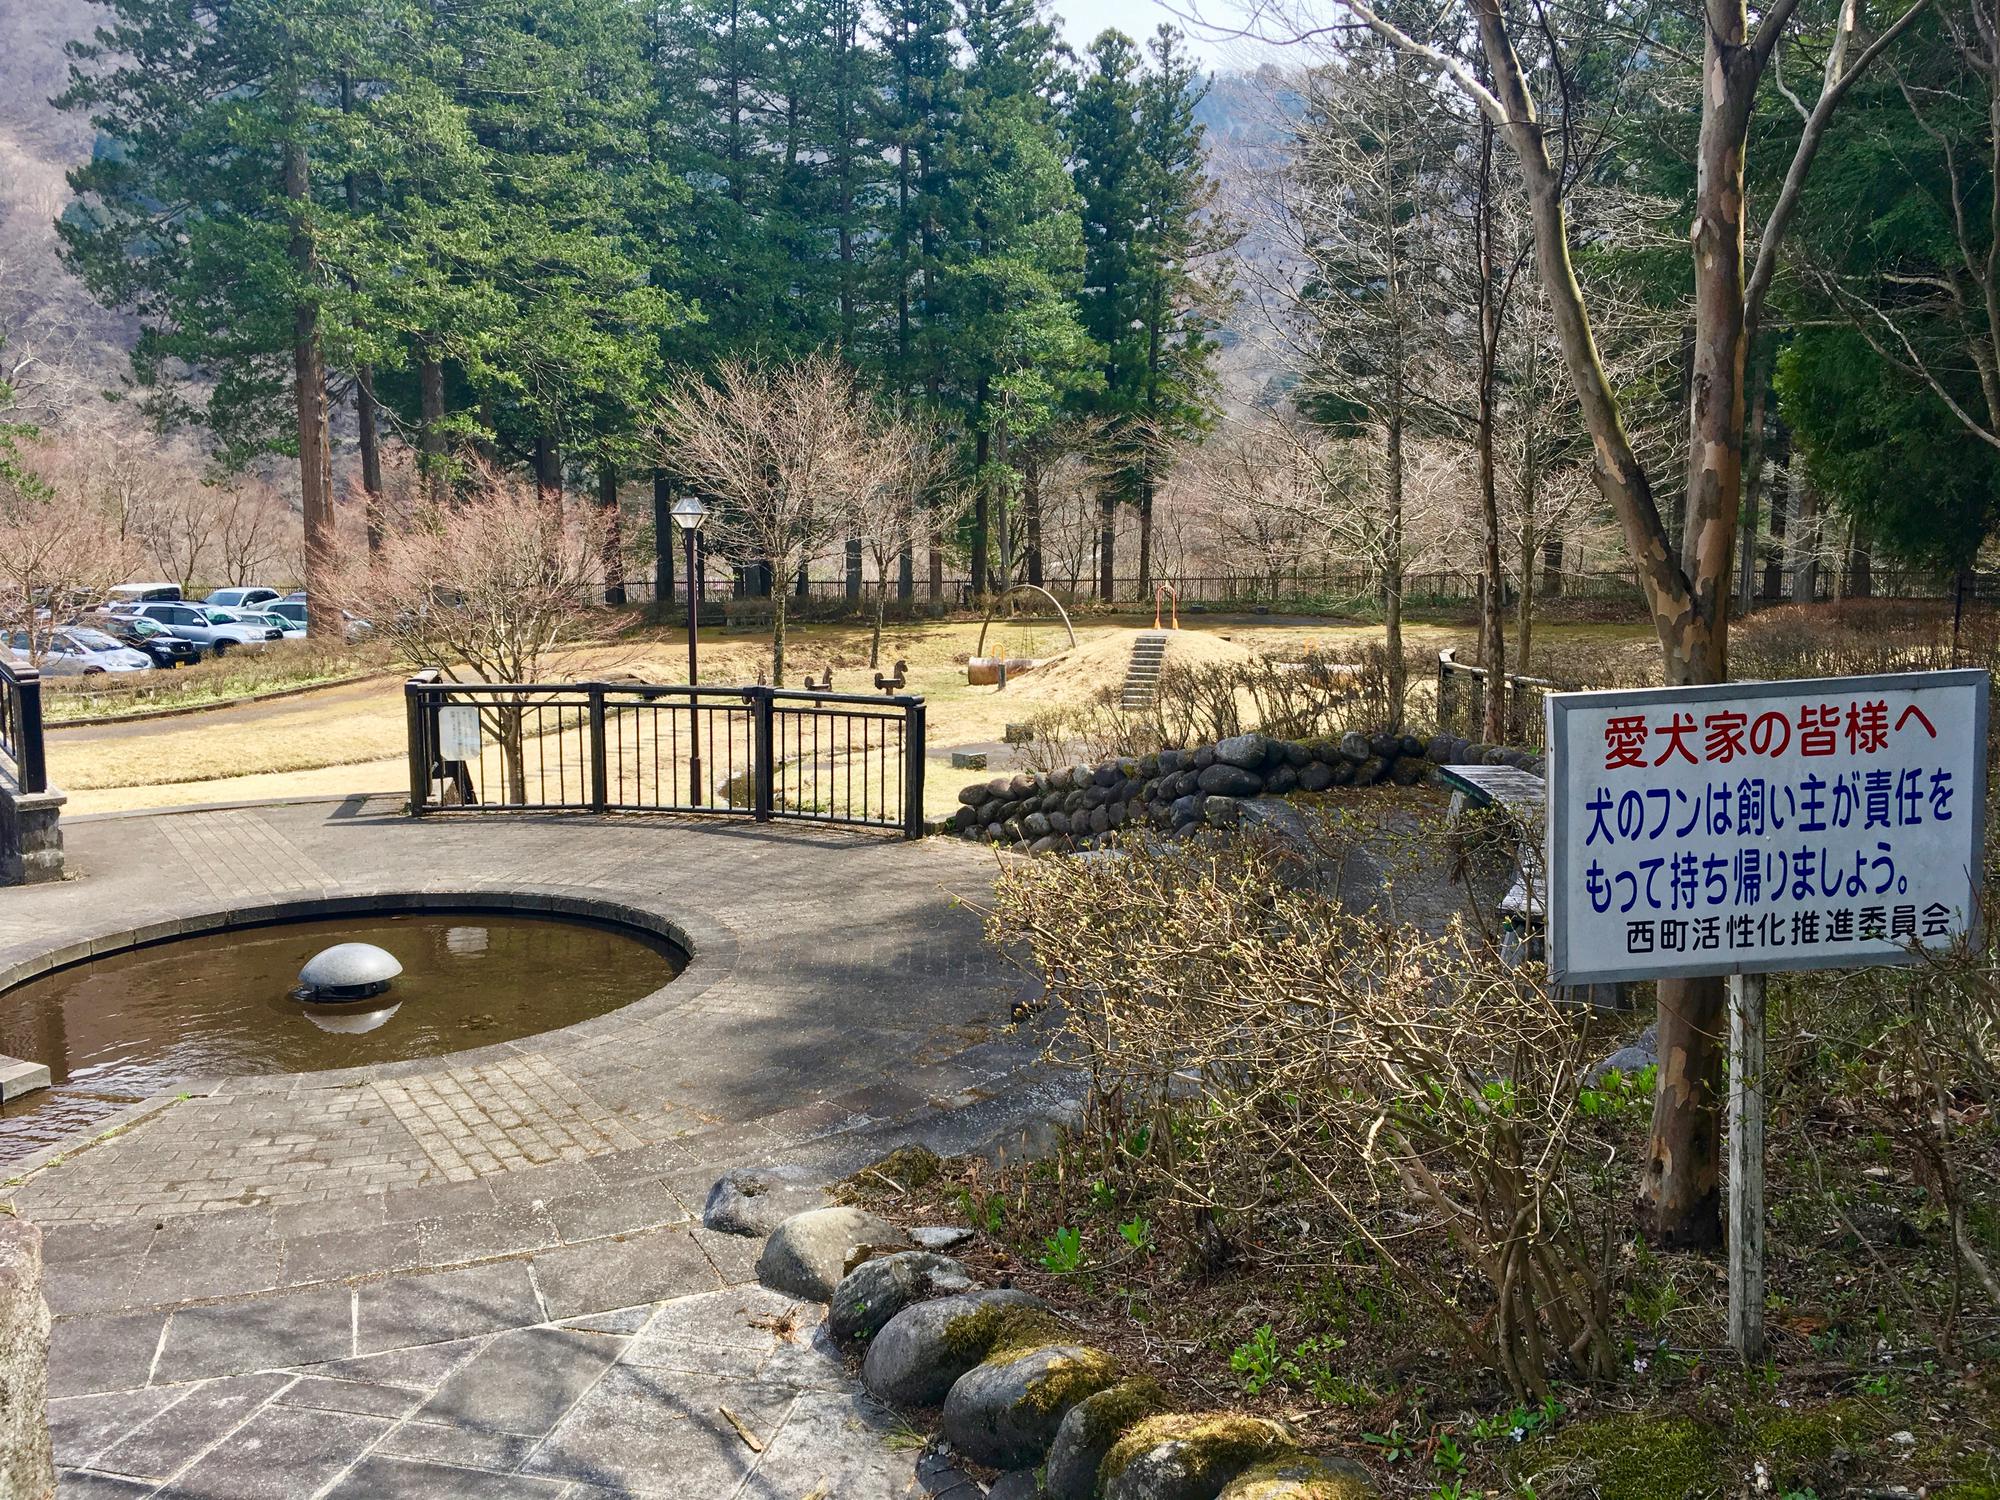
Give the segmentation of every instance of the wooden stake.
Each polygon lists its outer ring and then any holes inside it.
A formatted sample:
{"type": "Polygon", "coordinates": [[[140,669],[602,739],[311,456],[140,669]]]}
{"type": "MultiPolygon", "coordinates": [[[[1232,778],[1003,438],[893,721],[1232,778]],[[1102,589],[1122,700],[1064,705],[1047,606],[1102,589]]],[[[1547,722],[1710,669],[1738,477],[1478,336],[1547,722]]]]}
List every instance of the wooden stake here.
{"type": "Polygon", "coordinates": [[[1733,975],[1729,982],[1730,1048],[1728,1235],[1729,1338],[1732,1346],[1747,1364],[1763,1360],[1765,1349],[1764,1316],[1765,1287],[1764,1274],[1765,1125],[1764,1116],[1765,1026],[1765,975],[1733,975]]]}

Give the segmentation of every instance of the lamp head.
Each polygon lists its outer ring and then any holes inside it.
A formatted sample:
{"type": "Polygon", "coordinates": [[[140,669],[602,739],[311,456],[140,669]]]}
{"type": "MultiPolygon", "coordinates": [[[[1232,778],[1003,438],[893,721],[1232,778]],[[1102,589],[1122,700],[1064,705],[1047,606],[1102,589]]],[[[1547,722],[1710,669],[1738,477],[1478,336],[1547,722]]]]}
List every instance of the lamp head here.
{"type": "Polygon", "coordinates": [[[706,520],[708,513],[707,507],[694,495],[685,495],[674,504],[670,513],[675,523],[685,532],[698,532],[706,520]]]}

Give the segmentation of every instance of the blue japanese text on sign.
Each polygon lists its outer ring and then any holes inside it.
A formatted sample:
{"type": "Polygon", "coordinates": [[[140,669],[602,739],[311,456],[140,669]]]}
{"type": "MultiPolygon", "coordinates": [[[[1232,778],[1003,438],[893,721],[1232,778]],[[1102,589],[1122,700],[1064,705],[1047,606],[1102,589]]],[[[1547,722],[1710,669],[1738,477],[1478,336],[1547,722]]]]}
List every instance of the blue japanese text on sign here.
{"type": "Polygon", "coordinates": [[[1553,695],[1548,701],[1548,951],[1553,981],[1574,984],[1670,976],[1907,962],[1912,946],[1945,946],[1974,924],[1983,835],[1988,674],[1983,671],[1946,672],[1553,695]]]}

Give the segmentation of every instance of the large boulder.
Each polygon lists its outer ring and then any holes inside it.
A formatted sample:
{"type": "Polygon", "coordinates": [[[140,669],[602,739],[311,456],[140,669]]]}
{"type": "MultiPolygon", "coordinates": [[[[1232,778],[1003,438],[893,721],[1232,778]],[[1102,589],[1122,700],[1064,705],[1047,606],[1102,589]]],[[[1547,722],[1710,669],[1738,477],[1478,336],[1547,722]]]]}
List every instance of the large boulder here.
{"type": "Polygon", "coordinates": [[[874,1397],[892,1406],[906,1408],[939,1405],[962,1376],[982,1362],[1003,1337],[1059,1338],[1060,1328],[1044,1303],[1027,1293],[1012,1289],[995,1289],[915,1303],[893,1316],[872,1338],[862,1366],[862,1383],[874,1397]]]}
{"type": "Polygon", "coordinates": [[[1199,773],[1197,785],[1204,793],[1242,798],[1257,796],[1263,790],[1263,779],[1258,773],[1230,764],[1218,762],[1199,773]]]}
{"type": "Polygon", "coordinates": [[[1315,793],[1325,791],[1334,784],[1334,773],[1331,767],[1326,764],[1317,761],[1298,771],[1298,785],[1300,790],[1310,793],[1315,793]]]}
{"type": "Polygon", "coordinates": [[[1271,748],[1271,741],[1261,733],[1251,732],[1223,739],[1214,746],[1216,762],[1241,768],[1255,770],[1263,766],[1271,748]]]}
{"type": "Polygon", "coordinates": [[[1341,736],[1338,747],[1340,755],[1351,763],[1358,764],[1370,758],[1371,751],[1367,737],[1356,731],[1348,731],[1341,736]]]}
{"type": "Polygon", "coordinates": [[[1163,1390],[1148,1376],[1129,1379],[1091,1395],[1072,1407],[1062,1420],[1048,1454],[1043,1483],[1047,1500],[1094,1500],[1100,1466],[1113,1445],[1136,1423],[1163,1410],[1167,1402],[1163,1390]]]}
{"type": "Polygon", "coordinates": [[[1126,1432],[1107,1453],[1100,1468],[1100,1492],[1104,1500],[1215,1500],[1230,1481],[1261,1463],[1293,1455],[1295,1446],[1286,1430],[1276,1422],[1231,1412],[1165,1416],[1147,1418],[1126,1432]]]}
{"type": "Polygon", "coordinates": [[[1369,1471],[1359,1464],[1344,1458],[1317,1458],[1300,1455],[1257,1465],[1235,1477],[1221,1492],[1219,1500],[1375,1500],[1378,1492],[1369,1471]]]}
{"type": "Polygon", "coordinates": [[[722,1174],[709,1189],[703,1212],[703,1227],[720,1232],[751,1237],[767,1236],[789,1217],[829,1204],[818,1175],[798,1166],[736,1168],[722,1174]]]}
{"type": "Polygon", "coordinates": [[[943,1406],[941,1432],[956,1451],[978,1463],[1003,1469],[1030,1465],[1046,1454],[1065,1415],[1080,1401],[1116,1382],[1117,1363],[1104,1352],[1076,1345],[1053,1345],[1024,1351],[1011,1348],[997,1349],[953,1384],[943,1406]]]}
{"type": "Polygon", "coordinates": [[[905,1231],[873,1214],[854,1207],[829,1207],[794,1215],[779,1225],[766,1242],[756,1267],[759,1280],[769,1288],[802,1299],[827,1302],[838,1284],[852,1269],[878,1253],[891,1253],[914,1248],[905,1231]]]}
{"type": "Polygon", "coordinates": [[[1034,1469],[1020,1469],[1001,1475],[986,1492],[986,1500],[1042,1500],[1044,1492],[1034,1469]]]}
{"type": "Polygon", "coordinates": [[[830,1336],[843,1348],[852,1348],[870,1341],[891,1318],[913,1303],[970,1291],[976,1286],[959,1262],[947,1256],[920,1251],[904,1251],[867,1260],[846,1275],[832,1291],[826,1325],[830,1336]]]}

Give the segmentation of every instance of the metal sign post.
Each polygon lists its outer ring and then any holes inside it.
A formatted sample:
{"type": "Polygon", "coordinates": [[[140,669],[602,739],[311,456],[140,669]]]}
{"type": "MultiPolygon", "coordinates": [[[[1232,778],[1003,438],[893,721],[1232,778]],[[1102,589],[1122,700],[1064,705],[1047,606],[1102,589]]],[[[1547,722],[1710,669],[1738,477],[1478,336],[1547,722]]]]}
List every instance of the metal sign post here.
{"type": "Polygon", "coordinates": [[[1986,791],[1987,672],[1955,671],[1552,695],[1547,700],[1548,791],[1547,864],[1549,980],[1558,986],[1722,974],[1730,977],[1729,1240],[1732,1344],[1749,1360],[1763,1350],[1764,979],[1767,972],[1903,964],[1976,933],[1986,791]]]}

